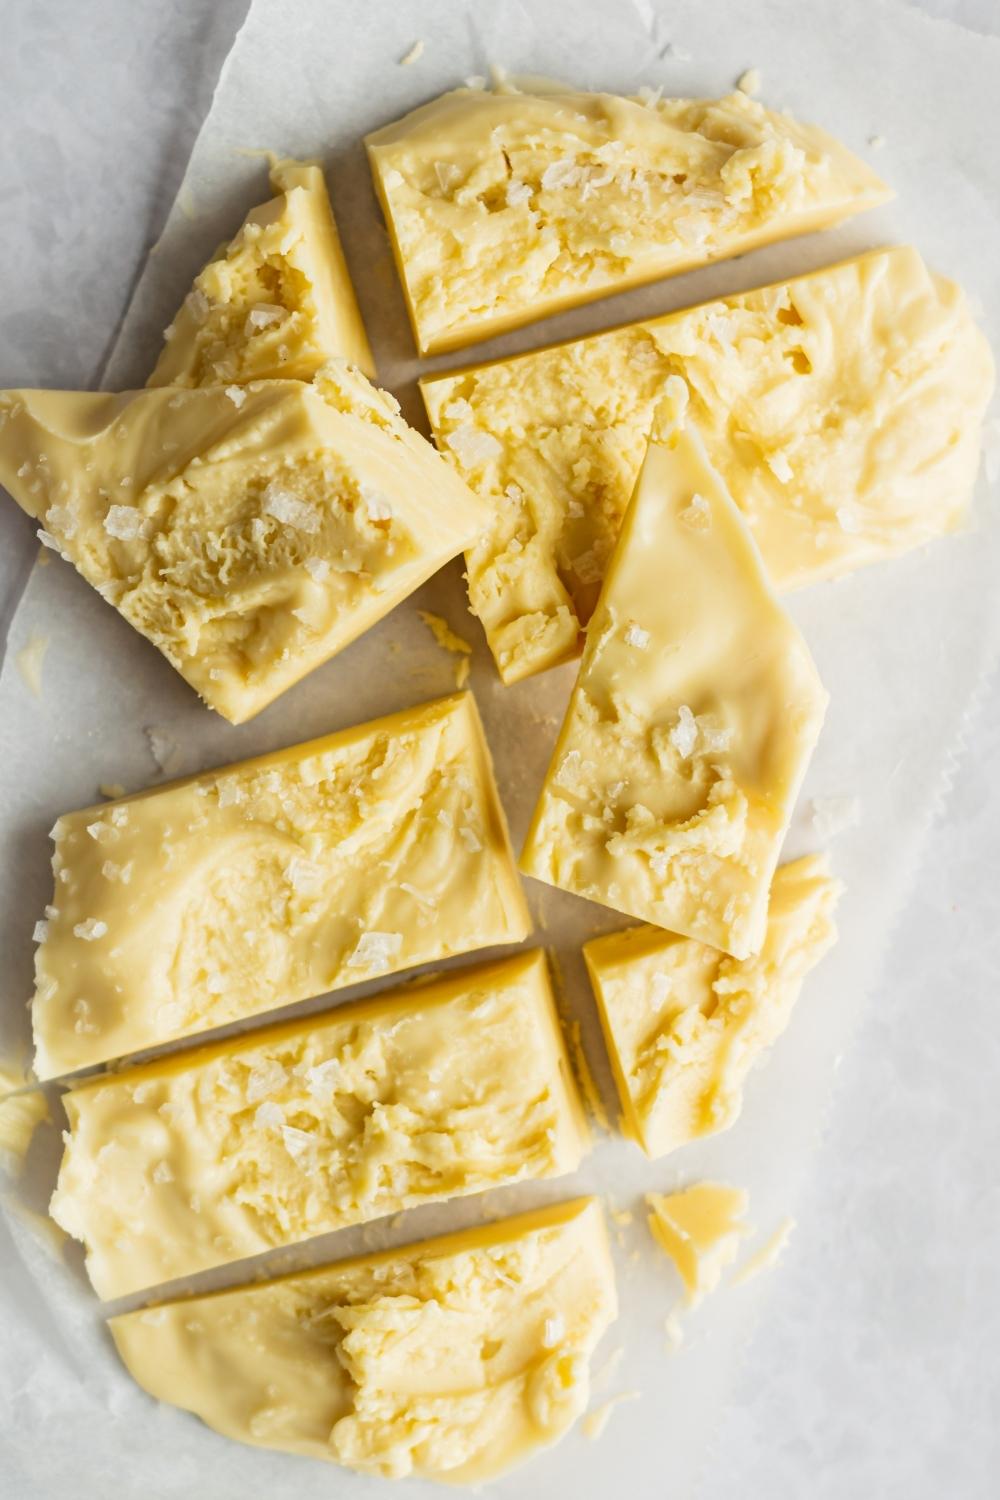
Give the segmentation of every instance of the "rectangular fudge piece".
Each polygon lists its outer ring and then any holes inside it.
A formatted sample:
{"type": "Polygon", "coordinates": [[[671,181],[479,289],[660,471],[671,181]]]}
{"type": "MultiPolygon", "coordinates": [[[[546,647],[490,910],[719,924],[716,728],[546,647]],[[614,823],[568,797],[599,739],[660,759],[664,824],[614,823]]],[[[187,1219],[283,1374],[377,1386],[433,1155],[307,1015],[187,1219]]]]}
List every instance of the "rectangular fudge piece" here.
{"type": "Polygon", "coordinates": [[[343,358],[373,378],[374,365],[319,164],[273,159],[269,178],[276,196],[250,212],[237,235],[198,273],[191,290],[165,334],[165,345],[147,386],[243,385],[253,380],[279,378],[309,380],[329,358],[343,358]]]}
{"type": "Polygon", "coordinates": [[[399,1478],[412,1476],[470,1485],[490,1480],[566,1433],[588,1404],[590,1356],[617,1313],[614,1275],[601,1208],[595,1199],[581,1199],[424,1242],[205,1297],[170,1302],[116,1317],[108,1324],[122,1358],[134,1379],[157,1399],[193,1412],[215,1430],[238,1441],[338,1463],[368,1474],[399,1478]]]}
{"type": "Polygon", "coordinates": [[[739,1116],[748,1072],[787,1027],[805,977],[836,941],[833,913],[840,889],[823,856],[811,855],[778,868],[771,887],[765,943],[758,956],[740,962],[696,941],[648,925],[594,939],[583,947],[622,1106],[625,1128],[651,1158],[661,1156],[701,1136],[729,1128],[739,1116]]]}
{"type": "Polygon", "coordinates": [[[576,655],[644,455],[652,414],[671,375],[683,377],[709,457],[752,529],[773,583],[780,591],[834,576],[922,545],[959,525],[971,496],[979,464],[982,419],[994,386],[993,359],[960,288],[928,270],[915,249],[896,246],[788,281],[505,360],[423,379],[421,389],[438,446],[491,507],[491,522],[467,553],[470,602],[483,624],[503,681],[512,682],[576,655]]]}
{"type": "Polygon", "coordinates": [[[43,523],[41,538],[60,552],[134,628],[154,644],[209,705],[235,724],[244,721],[366,631],[476,537],[488,510],[429,443],[401,420],[396,402],[343,362],[332,362],[309,384],[286,380],[254,383],[251,387],[163,388],[116,395],[52,391],[0,392],[0,481],[26,512],[43,523]]]}
{"type": "Polygon", "coordinates": [[[71,1127],[51,1211],[57,1222],[87,1246],[87,1272],[101,1297],[112,1298],[227,1262],[433,1201],[575,1170],[588,1146],[588,1132],[559,1025],[544,953],[537,951],[409,986],[326,1013],[284,1023],[79,1084],[63,1098],[71,1127]]]}
{"type": "Polygon", "coordinates": [[[60,818],[53,829],[55,888],[47,920],[39,925],[33,1012],[38,1077],[52,1077],[373,977],[495,944],[519,942],[531,931],[479,717],[472,696],[460,693],[328,736],[60,818]]]}
{"type": "Polygon", "coordinates": [[[421,355],[460,347],[594,299],[840,221],[892,196],[873,170],[827,134],[736,92],[720,100],[632,98],[569,91],[549,92],[455,90],[366,137],[369,158],[421,355]]]}
{"type": "Polygon", "coordinates": [[[769,888],[794,802],[822,724],[827,699],[805,642],[769,587],[754,541],[692,428],[672,427],[668,401],[648,451],[590,626],[581,667],[525,843],[520,866],[526,874],[743,958],[759,951],[764,939],[769,888]]]}

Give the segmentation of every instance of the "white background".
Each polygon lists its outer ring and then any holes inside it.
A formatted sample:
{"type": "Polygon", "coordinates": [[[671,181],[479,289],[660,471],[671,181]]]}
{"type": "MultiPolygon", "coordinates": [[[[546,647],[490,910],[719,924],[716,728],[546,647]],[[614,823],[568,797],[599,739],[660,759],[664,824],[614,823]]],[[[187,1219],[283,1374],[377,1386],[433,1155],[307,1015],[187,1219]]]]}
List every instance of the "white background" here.
{"type": "MultiPolygon", "coordinates": [[[[773,1292],[721,1410],[700,1493],[707,1500],[868,1496],[994,1496],[1000,1459],[1000,1275],[1000,1189],[998,1185],[1000,1044],[1000,925],[993,858],[1000,832],[1000,688],[993,682],[942,816],[929,838],[912,903],[898,927],[882,984],[839,1064],[822,1148],[809,1183],[795,1201],[799,1227],[773,1281],[773,1292]]],[[[0,11],[5,66],[0,94],[0,200],[5,218],[37,223],[37,255],[24,264],[6,264],[0,331],[0,384],[87,384],[101,361],[146,253],[162,226],[227,49],[246,8],[244,0],[182,5],[159,0],[6,0],[0,11]]],[[[0,617],[14,598],[24,562],[34,554],[30,530],[11,506],[0,509],[0,617]]],[[[1000,15],[994,2],[926,0],[922,8],[1000,34],[1000,15]]],[[[671,1494],[669,1454],[663,1454],[663,1494],[671,1494]]],[[[749,62],[766,69],[766,37],[749,62]]],[[[722,28],[727,4],[714,0],[722,28]]],[[[607,0],[611,25],[618,1],[607,0]]]]}

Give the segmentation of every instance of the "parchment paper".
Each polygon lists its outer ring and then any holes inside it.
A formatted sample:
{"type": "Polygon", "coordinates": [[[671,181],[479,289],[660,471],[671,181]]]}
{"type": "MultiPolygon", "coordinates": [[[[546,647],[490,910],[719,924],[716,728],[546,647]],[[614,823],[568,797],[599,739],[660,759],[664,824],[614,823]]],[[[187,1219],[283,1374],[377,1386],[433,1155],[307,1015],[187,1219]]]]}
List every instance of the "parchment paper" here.
{"type": "MultiPolygon", "coordinates": [[[[762,70],[764,100],[824,125],[864,154],[871,136],[884,137],[875,162],[899,193],[899,202],[840,229],[605,302],[484,346],[484,354],[524,348],[798,272],[886,240],[913,238],[932,265],[959,278],[979,300],[993,345],[1000,348],[1000,291],[995,274],[1000,198],[992,135],[1000,45],[919,15],[900,0],[710,6],[695,2],[534,4],[412,0],[363,7],[326,0],[256,0],[228,61],[165,234],[142,279],[104,383],[141,382],[155,358],[159,334],[202,259],[267,192],[258,148],[325,156],[338,219],[383,381],[423,426],[410,335],[362,156],[361,134],[491,64],[627,92],[646,82],[676,93],[719,94],[748,66],[762,70]],[[425,52],[411,67],[397,63],[418,38],[425,52]]],[[[833,699],[787,854],[817,845],[805,809],[811,796],[860,796],[865,818],[833,843],[835,865],[849,887],[840,915],[842,942],[811,980],[789,1032],[750,1084],[743,1116],[734,1130],[652,1165],[615,1134],[603,1135],[577,1177],[409,1214],[390,1230],[350,1231],[270,1260],[284,1267],[418,1236],[579,1191],[601,1191],[636,1217],[615,1232],[622,1314],[594,1364],[624,1345],[619,1370],[594,1400],[637,1389],[596,1444],[577,1434],[497,1486],[497,1493],[540,1500],[556,1486],[590,1500],[626,1483],[639,1498],[691,1494],[721,1397],[752,1321],[781,1272],[720,1295],[689,1319],[685,1347],[668,1355],[662,1325],[679,1287],[643,1227],[638,1195],[707,1175],[746,1185],[762,1239],[788,1211],[817,1148],[831,1073],[863,1005],[893,983],[881,960],[916,867],[922,836],[942,794],[977,694],[1000,644],[995,588],[1000,552],[996,499],[982,486],[969,532],[901,560],[795,596],[792,603],[833,699]]],[[[251,723],[235,730],[207,712],[165,663],[67,567],[58,561],[34,570],[15,618],[0,687],[0,948],[6,956],[0,1051],[25,1046],[33,925],[50,893],[48,829],[58,812],[93,800],[101,780],[138,788],[159,778],[144,729],[155,725],[175,742],[180,773],[335,729],[450,689],[455,661],[436,648],[414,611],[433,608],[476,643],[473,674],[516,844],[523,834],[573,676],[571,666],[506,690],[497,681],[453,564],[373,631],[251,723]],[[40,699],[32,698],[13,661],[35,631],[51,637],[40,699]]],[[[4,1214],[15,1252],[4,1266],[0,1404],[13,1415],[10,1494],[104,1497],[110,1489],[157,1497],[376,1495],[378,1482],[229,1443],[136,1391],[118,1364],[75,1248],[56,1254],[24,1213],[42,1207],[53,1182],[59,1144],[52,1130],[38,1138],[19,1194],[8,1196],[4,1214]]],[[[585,938],[620,924],[613,914],[529,882],[538,940],[554,949],[565,977],[565,1008],[582,1023],[585,1045],[612,1119],[615,1102],[578,949],[585,938]]],[[[199,1283],[245,1280],[246,1266],[199,1283]]],[[[413,1494],[448,1493],[413,1483],[413,1494]]],[[[425,364],[444,369],[464,355],[425,364]]]]}

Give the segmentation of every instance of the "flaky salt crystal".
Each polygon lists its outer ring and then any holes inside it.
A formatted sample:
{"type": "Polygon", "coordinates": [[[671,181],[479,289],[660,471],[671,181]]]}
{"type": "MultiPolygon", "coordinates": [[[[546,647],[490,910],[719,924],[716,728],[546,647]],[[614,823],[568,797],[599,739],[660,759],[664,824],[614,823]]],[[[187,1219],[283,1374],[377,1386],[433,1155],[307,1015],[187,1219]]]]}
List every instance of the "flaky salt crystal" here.
{"type": "Polygon", "coordinates": [[[402,944],[402,934],[389,932],[369,931],[362,934],[354,951],[346,961],[349,968],[370,968],[376,970],[383,970],[389,967],[399,955],[402,944]]]}
{"type": "Polygon", "coordinates": [[[110,506],[104,518],[103,525],[105,532],[114,539],[128,541],[137,539],[142,533],[144,517],[138,509],[125,505],[115,504],[110,506]]]}
{"type": "Polygon", "coordinates": [[[88,942],[97,940],[105,936],[108,931],[108,925],[104,920],[89,918],[74,925],[73,930],[74,935],[88,942]]]}
{"type": "Polygon", "coordinates": [[[262,512],[273,517],[282,523],[310,534],[319,531],[320,516],[313,506],[299,497],[293,492],[272,481],[264,490],[262,512]]]}
{"type": "Polygon", "coordinates": [[[698,726],[694,715],[688,705],[681,705],[678,711],[678,718],[676,723],[670,731],[668,737],[670,742],[682,758],[689,758],[693,753],[698,737],[698,726]]]}
{"type": "Polygon", "coordinates": [[[463,468],[476,468],[498,457],[502,451],[502,444],[491,434],[468,424],[457,429],[447,437],[446,441],[458,458],[463,468]]]}

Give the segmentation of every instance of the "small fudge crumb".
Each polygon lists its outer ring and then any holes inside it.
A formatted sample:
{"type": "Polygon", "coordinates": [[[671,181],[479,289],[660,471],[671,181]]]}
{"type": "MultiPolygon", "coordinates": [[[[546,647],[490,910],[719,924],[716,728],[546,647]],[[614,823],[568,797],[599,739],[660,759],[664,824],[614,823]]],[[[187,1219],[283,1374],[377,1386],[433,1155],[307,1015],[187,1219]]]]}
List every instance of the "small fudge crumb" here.
{"type": "Polygon", "coordinates": [[[399,61],[399,66],[408,66],[413,64],[418,61],[423,54],[424,50],[424,43],[422,39],[418,39],[399,61]]]}
{"type": "Polygon", "coordinates": [[[418,616],[431,632],[436,642],[443,649],[454,654],[470,655],[472,650],[471,643],[456,633],[444,618],[428,611],[418,610],[418,616]]]}
{"type": "Polygon", "coordinates": [[[17,667],[24,682],[33,695],[37,698],[41,696],[43,662],[50,643],[50,638],[33,631],[25,645],[16,655],[17,667]]]}

